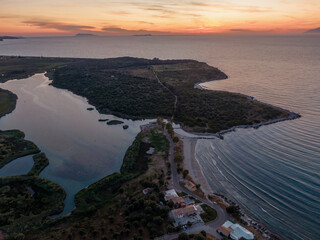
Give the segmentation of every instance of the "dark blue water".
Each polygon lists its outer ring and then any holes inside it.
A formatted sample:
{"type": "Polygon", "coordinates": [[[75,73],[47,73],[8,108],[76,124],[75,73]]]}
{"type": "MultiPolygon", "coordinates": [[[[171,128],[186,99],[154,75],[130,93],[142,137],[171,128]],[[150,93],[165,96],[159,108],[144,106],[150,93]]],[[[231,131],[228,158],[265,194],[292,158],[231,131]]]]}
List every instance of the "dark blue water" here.
{"type": "Polygon", "coordinates": [[[229,75],[229,79],[206,84],[210,88],[238,92],[253,96],[260,100],[282,107],[301,114],[302,118],[262,127],[256,130],[250,129],[241,130],[226,135],[224,140],[200,140],[197,145],[196,155],[208,180],[214,191],[222,192],[240,203],[249,215],[261,221],[273,230],[282,234],[285,239],[319,239],[320,213],[320,73],[320,36],[301,35],[281,36],[220,36],[194,36],[130,37],[74,38],[40,38],[5,41],[0,43],[0,54],[17,55],[84,57],[98,58],[123,56],[170,58],[189,58],[206,62],[221,69],[229,75]]]}

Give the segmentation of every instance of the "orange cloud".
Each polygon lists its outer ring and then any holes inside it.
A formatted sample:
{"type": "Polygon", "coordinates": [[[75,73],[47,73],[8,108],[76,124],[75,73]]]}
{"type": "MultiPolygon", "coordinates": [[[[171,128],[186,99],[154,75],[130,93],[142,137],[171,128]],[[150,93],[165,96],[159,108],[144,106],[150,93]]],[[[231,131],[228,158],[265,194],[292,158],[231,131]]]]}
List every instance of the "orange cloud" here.
{"type": "Polygon", "coordinates": [[[320,27],[320,0],[303,0],[281,1],[277,0],[259,1],[245,0],[241,1],[235,0],[208,0],[204,1],[190,0],[173,1],[153,0],[123,0],[119,1],[99,0],[86,1],[82,0],[54,0],[35,0],[31,1],[9,0],[2,0],[0,12],[0,33],[32,33],[41,35],[47,33],[56,33],[60,35],[72,35],[79,32],[91,32],[99,34],[111,34],[118,35],[147,33],[156,34],[197,34],[220,33],[233,33],[274,32],[278,33],[291,32],[303,32],[308,29],[320,27]]]}

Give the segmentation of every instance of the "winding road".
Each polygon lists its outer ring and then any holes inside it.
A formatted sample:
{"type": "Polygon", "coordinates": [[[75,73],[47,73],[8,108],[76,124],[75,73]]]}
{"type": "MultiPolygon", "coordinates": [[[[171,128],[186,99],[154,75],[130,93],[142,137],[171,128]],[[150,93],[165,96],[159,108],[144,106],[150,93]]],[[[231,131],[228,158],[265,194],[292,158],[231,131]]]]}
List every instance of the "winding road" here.
{"type": "MultiPolygon", "coordinates": [[[[189,234],[199,232],[203,230],[218,238],[222,238],[216,231],[223,223],[229,219],[227,212],[218,205],[213,203],[207,199],[202,198],[190,191],[180,186],[179,181],[179,176],[178,176],[176,163],[174,161],[174,143],[171,137],[165,128],[164,132],[170,144],[170,155],[169,157],[171,166],[172,178],[172,183],[175,190],[187,193],[187,194],[204,203],[216,210],[217,214],[217,218],[213,221],[206,224],[196,224],[190,228],[185,231],[189,234]]],[[[167,234],[156,239],[170,240],[178,237],[179,233],[175,233],[173,234],[167,234]]]]}

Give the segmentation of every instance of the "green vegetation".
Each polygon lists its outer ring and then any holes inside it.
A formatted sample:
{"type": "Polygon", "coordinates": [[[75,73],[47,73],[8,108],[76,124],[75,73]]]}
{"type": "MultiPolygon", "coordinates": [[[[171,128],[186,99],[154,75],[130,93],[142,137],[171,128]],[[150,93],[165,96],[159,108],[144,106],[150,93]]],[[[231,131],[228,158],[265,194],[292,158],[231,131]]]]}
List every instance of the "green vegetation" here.
{"type": "Polygon", "coordinates": [[[136,173],[140,174],[144,173],[147,169],[147,162],[148,160],[146,155],[146,151],[150,148],[150,144],[143,142],[144,135],[142,134],[138,134],[131,146],[128,148],[124,157],[122,166],[120,170],[121,174],[130,173],[136,173]]]}
{"type": "MultiPolygon", "coordinates": [[[[155,142],[150,139],[151,133],[145,132],[139,134],[126,152],[120,172],[108,176],[80,191],[75,198],[76,208],[70,216],[53,220],[40,228],[37,228],[25,234],[28,239],[118,239],[150,239],[167,233],[167,229],[175,230],[168,216],[170,209],[168,205],[160,206],[159,201],[165,203],[162,192],[165,188],[163,183],[165,175],[162,170],[158,168],[157,163],[150,159],[146,152],[155,142]],[[146,188],[153,188],[152,193],[145,195],[141,192],[146,188]]],[[[162,149],[166,149],[166,143],[162,142],[165,146],[158,146],[162,149]]]]}
{"type": "Polygon", "coordinates": [[[8,163],[16,159],[27,155],[34,154],[40,152],[40,151],[36,145],[30,141],[25,140],[24,137],[25,137],[24,133],[18,130],[14,130],[2,131],[0,129],[0,168],[1,168],[8,163]]]}
{"type": "Polygon", "coordinates": [[[0,90],[0,118],[7,114],[12,112],[15,108],[17,99],[17,96],[9,91],[1,89],[0,90]]]}
{"type": "Polygon", "coordinates": [[[187,233],[183,232],[179,234],[178,239],[179,240],[198,240],[213,239],[217,239],[212,237],[208,238],[207,237],[207,233],[204,231],[199,232],[201,233],[194,234],[190,234],[188,235],[187,233]]]}
{"type": "Polygon", "coordinates": [[[40,153],[33,156],[34,164],[32,168],[28,173],[28,175],[39,175],[44,168],[49,165],[49,161],[46,156],[45,153],[40,153]]]}
{"type": "Polygon", "coordinates": [[[253,101],[247,97],[237,94],[220,91],[214,91],[202,90],[194,88],[195,84],[211,80],[226,79],[226,75],[218,69],[201,62],[190,60],[162,60],[156,59],[150,60],[146,59],[125,57],[108,59],[78,59],[56,58],[36,58],[0,57],[0,82],[15,78],[22,78],[38,72],[48,71],[48,76],[53,79],[52,85],[69,90],[88,99],[89,103],[93,105],[101,113],[109,113],[126,118],[136,119],[161,117],[171,118],[174,111],[174,121],[187,130],[197,132],[216,132],[239,125],[250,125],[288,116],[288,113],[273,107],[253,101]],[[175,109],[174,106],[175,98],[176,94],[178,101],[175,109]],[[158,83],[159,78],[162,84],[158,83]]]}
{"type": "Polygon", "coordinates": [[[184,192],[177,192],[178,196],[183,197],[184,196],[188,196],[188,194],[184,192]]]}
{"type": "Polygon", "coordinates": [[[12,177],[0,178],[0,229],[6,231],[10,234],[24,232],[44,223],[49,220],[48,217],[54,214],[56,214],[62,211],[64,204],[63,202],[66,195],[63,189],[58,185],[52,182],[37,176],[22,175],[12,177]]]}
{"type": "Polygon", "coordinates": [[[35,227],[50,221],[49,216],[63,211],[64,201],[66,195],[62,187],[48,180],[38,177],[39,173],[50,163],[43,152],[41,154],[37,146],[33,143],[24,139],[25,136],[23,132],[16,130],[11,130],[7,131],[0,131],[0,168],[14,160],[23,156],[38,153],[33,156],[34,161],[34,165],[27,175],[21,175],[17,176],[0,178],[0,230],[5,230],[9,235],[9,239],[12,238],[22,236],[25,231],[33,229],[35,227]]]}
{"type": "Polygon", "coordinates": [[[170,146],[169,142],[165,136],[158,130],[153,129],[153,130],[150,131],[149,135],[148,135],[153,147],[155,148],[155,152],[164,152],[168,151],[168,150],[170,146]]]}
{"type": "Polygon", "coordinates": [[[217,214],[216,210],[209,206],[205,204],[202,204],[201,207],[204,211],[205,212],[200,214],[200,215],[202,219],[205,223],[215,220],[217,216],[217,214]]]}
{"type": "Polygon", "coordinates": [[[230,128],[237,125],[249,125],[285,116],[289,115],[288,114],[275,108],[255,102],[242,95],[220,91],[216,91],[202,90],[194,88],[195,84],[211,80],[225,79],[227,76],[216,68],[211,67],[206,64],[197,62],[189,62],[172,65],[164,65],[154,66],[154,69],[159,78],[178,98],[177,109],[175,115],[175,121],[181,124],[185,129],[197,132],[217,132],[221,130],[230,128]]]}
{"type": "Polygon", "coordinates": [[[117,125],[125,123],[123,121],[115,120],[111,120],[107,122],[107,125],[117,125]]]}
{"type": "Polygon", "coordinates": [[[46,71],[50,71],[55,68],[62,65],[77,61],[75,59],[61,58],[53,58],[31,57],[20,57],[0,56],[0,82],[4,82],[8,80],[15,79],[21,79],[29,77],[37,73],[42,73],[46,71]]]}
{"type": "Polygon", "coordinates": [[[183,169],[182,175],[183,173],[183,178],[186,178],[189,173],[189,172],[186,168],[184,171],[183,169]]]}
{"type": "Polygon", "coordinates": [[[101,122],[105,122],[109,120],[110,119],[100,119],[97,121],[101,122]]]}
{"type": "Polygon", "coordinates": [[[178,239],[179,240],[189,240],[189,237],[187,233],[183,232],[179,234],[178,239]]]}
{"type": "Polygon", "coordinates": [[[240,220],[241,214],[240,207],[235,205],[230,205],[232,206],[228,206],[226,209],[227,213],[228,213],[234,217],[235,219],[240,220]]]}
{"type": "Polygon", "coordinates": [[[166,124],[166,128],[171,137],[171,139],[174,135],[174,130],[171,123],[169,122],[166,124]]]}
{"type": "Polygon", "coordinates": [[[130,127],[127,125],[123,125],[123,129],[128,129],[130,127]]]}

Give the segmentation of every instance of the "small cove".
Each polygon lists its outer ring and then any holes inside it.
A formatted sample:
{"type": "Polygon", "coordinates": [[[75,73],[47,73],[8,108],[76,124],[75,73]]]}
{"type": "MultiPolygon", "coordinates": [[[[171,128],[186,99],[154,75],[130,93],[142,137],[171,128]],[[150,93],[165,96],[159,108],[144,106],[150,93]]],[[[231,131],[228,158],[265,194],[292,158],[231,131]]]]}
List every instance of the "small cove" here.
{"type": "Polygon", "coordinates": [[[19,175],[27,174],[31,169],[34,163],[33,159],[33,155],[29,155],[27,156],[21,157],[10,162],[0,169],[0,177],[5,177],[19,175]]]}

